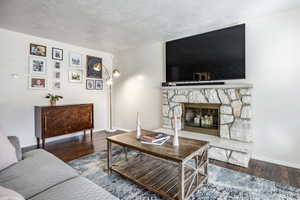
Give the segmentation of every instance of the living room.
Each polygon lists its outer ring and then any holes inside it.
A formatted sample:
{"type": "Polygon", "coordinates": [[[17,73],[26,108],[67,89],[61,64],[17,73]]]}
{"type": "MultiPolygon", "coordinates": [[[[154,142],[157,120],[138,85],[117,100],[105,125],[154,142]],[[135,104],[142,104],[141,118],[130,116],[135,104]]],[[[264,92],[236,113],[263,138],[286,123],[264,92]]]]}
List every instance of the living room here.
{"type": "Polygon", "coordinates": [[[300,43],[299,34],[300,2],[293,0],[267,0],[243,2],[235,0],[225,2],[209,1],[117,1],[99,0],[88,2],[64,0],[54,1],[5,0],[0,2],[0,72],[1,76],[0,123],[0,199],[199,199],[300,199],[300,178],[299,135],[300,125],[296,121],[299,111],[297,92],[299,68],[298,54],[300,43]],[[167,139],[163,145],[148,144],[145,136],[159,133],[167,139]],[[233,66],[226,63],[229,59],[233,66]]]}

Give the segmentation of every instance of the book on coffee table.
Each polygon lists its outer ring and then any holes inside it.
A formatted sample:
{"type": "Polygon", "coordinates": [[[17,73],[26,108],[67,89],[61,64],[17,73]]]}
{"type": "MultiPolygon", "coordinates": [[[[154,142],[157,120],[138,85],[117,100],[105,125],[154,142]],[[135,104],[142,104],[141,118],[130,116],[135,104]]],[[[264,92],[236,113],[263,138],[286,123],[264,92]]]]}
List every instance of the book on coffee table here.
{"type": "Polygon", "coordinates": [[[165,143],[170,137],[169,135],[163,133],[157,132],[158,133],[153,133],[145,135],[141,137],[141,143],[146,144],[161,145],[165,143]]]}
{"type": "Polygon", "coordinates": [[[141,140],[141,143],[144,144],[158,145],[161,145],[165,143],[169,138],[168,138],[154,142],[149,142],[141,140]]]}

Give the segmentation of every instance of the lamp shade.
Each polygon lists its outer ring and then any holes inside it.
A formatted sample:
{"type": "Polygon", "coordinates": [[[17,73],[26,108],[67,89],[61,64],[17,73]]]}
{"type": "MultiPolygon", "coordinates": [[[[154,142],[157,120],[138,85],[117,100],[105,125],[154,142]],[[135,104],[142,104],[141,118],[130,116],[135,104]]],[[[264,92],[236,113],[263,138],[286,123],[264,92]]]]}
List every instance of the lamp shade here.
{"type": "Polygon", "coordinates": [[[113,75],[113,77],[119,77],[121,75],[119,70],[118,69],[114,69],[112,73],[113,75]]]}

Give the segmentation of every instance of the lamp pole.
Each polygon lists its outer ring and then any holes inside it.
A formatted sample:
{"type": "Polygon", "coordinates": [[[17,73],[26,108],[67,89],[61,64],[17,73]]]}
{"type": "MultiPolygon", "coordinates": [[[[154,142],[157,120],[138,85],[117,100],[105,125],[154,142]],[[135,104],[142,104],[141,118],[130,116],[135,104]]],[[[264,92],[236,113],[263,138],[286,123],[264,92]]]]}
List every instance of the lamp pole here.
{"type": "Polygon", "coordinates": [[[109,130],[106,131],[110,132],[114,132],[112,122],[112,91],[113,77],[119,77],[120,75],[120,74],[119,70],[115,69],[112,72],[112,74],[110,74],[109,70],[102,64],[99,63],[94,65],[94,70],[97,71],[101,71],[103,68],[103,70],[106,75],[107,76],[105,80],[107,85],[108,85],[108,89],[109,103],[109,130]]]}
{"type": "Polygon", "coordinates": [[[110,114],[109,119],[110,117],[109,126],[109,131],[113,132],[114,131],[112,127],[112,85],[109,85],[109,112],[110,114]]]}

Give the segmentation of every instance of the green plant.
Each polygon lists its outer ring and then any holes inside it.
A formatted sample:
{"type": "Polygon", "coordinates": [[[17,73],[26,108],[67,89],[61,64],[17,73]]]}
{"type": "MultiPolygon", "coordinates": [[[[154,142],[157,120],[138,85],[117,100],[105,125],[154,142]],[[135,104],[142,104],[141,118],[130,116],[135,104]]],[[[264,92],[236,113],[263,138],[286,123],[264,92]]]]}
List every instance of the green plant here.
{"type": "Polygon", "coordinates": [[[50,93],[49,92],[45,98],[50,99],[50,101],[60,101],[58,100],[63,99],[63,97],[59,95],[55,95],[50,93]]]}

